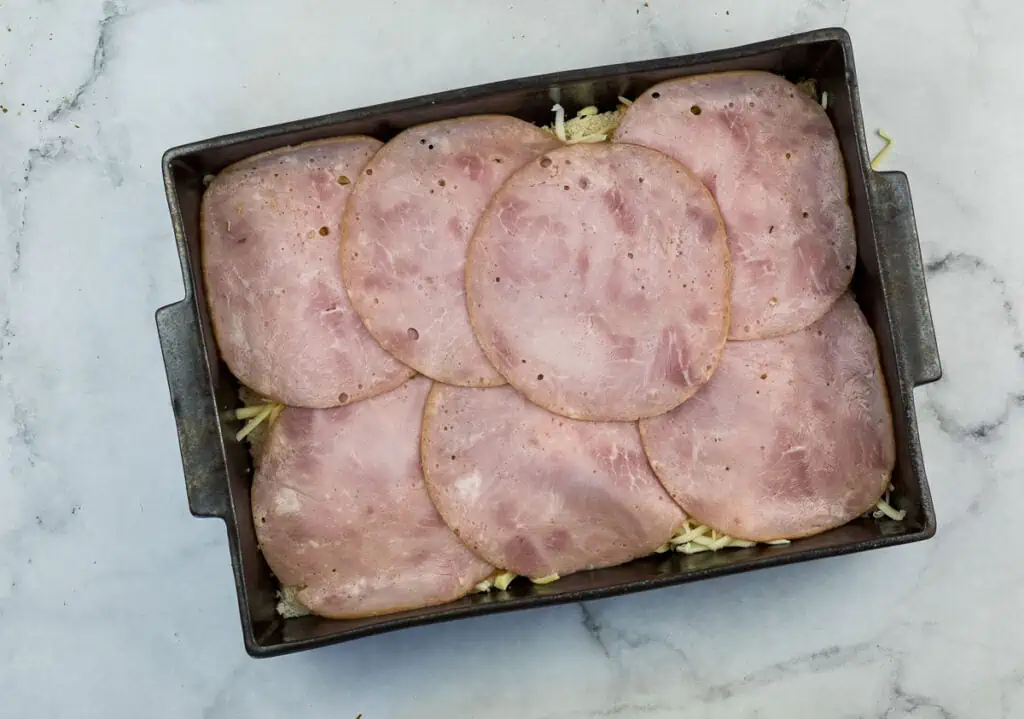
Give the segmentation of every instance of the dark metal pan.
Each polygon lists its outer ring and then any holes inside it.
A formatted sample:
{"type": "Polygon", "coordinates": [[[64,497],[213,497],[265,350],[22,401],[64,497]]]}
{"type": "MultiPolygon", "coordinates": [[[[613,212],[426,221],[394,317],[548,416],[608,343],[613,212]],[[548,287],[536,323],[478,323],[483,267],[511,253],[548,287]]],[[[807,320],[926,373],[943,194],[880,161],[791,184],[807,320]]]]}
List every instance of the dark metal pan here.
{"type": "Polygon", "coordinates": [[[189,507],[196,517],[218,517],[226,523],[246,650],[255,657],[283,654],[401,628],[476,615],[612,596],[762,568],[902,544],[932,537],[936,527],[918,435],[912,388],[941,378],[907,176],[898,172],[875,172],[870,169],[850,38],[842,29],[826,29],[727,50],[518,79],[406,100],[214,138],[169,150],[163,157],[163,176],[184,277],[185,299],[157,311],[156,318],[179,436],[189,507]],[[570,113],[589,104],[612,108],[618,96],[634,97],[657,82],[678,76],[741,69],[769,70],[796,81],[814,79],[830,98],[828,113],[837,132],[846,162],[859,251],[853,289],[878,339],[884,373],[892,403],[898,457],[894,475],[894,505],[908,512],[904,522],[859,520],[825,534],[782,546],[641,559],[619,567],[576,574],[544,587],[515,583],[508,592],[471,596],[445,605],[374,618],[339,621],[312,617],[284,620],[275,613],[276,582],[258,550],[250,509],[251,462],[246,448],[233,439],[238,425],[229,412],[238,406],[237,383],[219,358],[211,330],[200,265],[199,212],[205,177],[244,157],[282,146],[339,135],[368,134],[385,141],[411,125],[477,113],[507,113],[533,122],[548,123],[553,102],[561,102],[570,113]]]}

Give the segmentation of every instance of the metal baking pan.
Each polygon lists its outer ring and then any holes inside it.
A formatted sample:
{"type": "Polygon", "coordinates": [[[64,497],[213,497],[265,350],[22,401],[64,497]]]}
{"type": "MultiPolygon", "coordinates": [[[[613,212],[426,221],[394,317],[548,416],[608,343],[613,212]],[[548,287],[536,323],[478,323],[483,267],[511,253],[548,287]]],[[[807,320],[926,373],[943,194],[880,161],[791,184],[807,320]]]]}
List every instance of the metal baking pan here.
{"type": "Polygon", "coordinates": [[[934,535],[936,522],[927,483],[916,421],[913,388],[939,379],[941,374],[907,176],[898,172],[875,172],[870,168],[850,37],[841,29],[826,29],[721,51],[522,78],[369,107],[215,138],[171,149],[163,157],[163,176],[184,278],[185,299],[156,311],[156,319],[180,444],[189,507],[196,517],[217,517],[226,523],[245,646],[250,655],[263,657],[302,650],[397,629],[470,616],[606,597],[757,569],[920,541],[934,535]],[[903,522],[858,520],[841,528],[784,546],[644,558],[619,567],[575,574],[547,586],[514,583],[509,591],[472,596],[441,606],[358,620],[282,619],[275,611],[277,584],[258,549],[250,509],[251,462],[246,447],[234,440],[238,425],[229,412],[238,406],[237,383],[220,359],[211,330],[200,263],[199,212],[205,177],[238,160],[270,149],[333,136],[364,133],[385,141],[411,125],[478,113],[505,113],[546,125],[554,101],[565,105],[570,115],[585,105],[613,108],[618,96],[634,97],[658,81],[685,75],[743,69],[769,70],[795,81],[814,79],[830,98],[828,114],[836,130],[846,162],[859,254],[852,288],[879,341],[883,371],[891,399],[897,450],[893,504],[908,513],[903,522]]]}

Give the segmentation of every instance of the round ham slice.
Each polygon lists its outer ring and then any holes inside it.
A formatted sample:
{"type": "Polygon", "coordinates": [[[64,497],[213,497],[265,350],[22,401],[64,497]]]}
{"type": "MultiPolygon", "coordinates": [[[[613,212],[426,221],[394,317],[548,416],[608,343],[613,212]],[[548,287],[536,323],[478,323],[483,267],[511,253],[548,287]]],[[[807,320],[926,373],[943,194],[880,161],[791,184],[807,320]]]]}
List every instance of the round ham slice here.
{"type": "Polygon", "coordinates": [[[838,141],[828,117],[818,103],[785,79],[766,72],[736,72],[675,79],[655,86],[636,99],[623,116],[613,140],[649,146],[670,155],[692,169],[713,192],[726,223],[733,269],[730,339],[752,339],[776,336],[800,329],[820,318],[849,285],[855,264],[856,248],[853,219],[847,199],[847,181],[838,141]]]}
{"type": "Polygon", "coordinates": [[[354,405],[327,410],[285,409],[270,432],[252,488],[252,507],[258,541],[265,558],[283,586],[300,588],[296,598],[314,613],[331,618],[355,618],[444,603],[464,595],[494,570],[459,541],[439,516],[426,491],[419,461],[419,433],[424,405],[432,382],[419,376],[391,392],[354,405]]]}
{"type": "Polygon", "coordinates": [[[549,152],[514,174],[494,197],[475,232],[468,255],[467,282],[469,315],[481,346],[495,368],[532,401],[559,415],[589,420],[631,420],[661,414],[685,401],[712,375],[724,344],[728,325],[730,270],[724,228],[716,206],[707,189],[679,163],[659,152],[635,145],[579,144],[549,152]]]}
{"type": "Polygon", "coordinates": [[[413,371],[382,350],[355,315],[344,290],[338,256],[340,221],[352,182],[382,143],[368,137],[349,137],[284,148],[245,160],[220,172],[207,189],[202,202],[201,223],[202,258],[206,289],[216,341],[225,362],[236,378],[265,397],[293,406],[325,408],[350,403],[393,389],[413,375],[413,371]]]}
{"type": "Polygon", "coordinates": [[[715,376],[695,397],[671,413],[640,422],[645,450],[654,470],[673,498],[694,518],[732,537],[756,541],[795,538],[815,534],[848,522],[872,508],[887,487],[895,460],[892,421],[874,336],[852,296],[846,294],[819,321],[800,331],[774,339],[728,343],[715,376]]]}
{"type": "Polygon", "coordinates": [[[427,403],[422,434],[422,463],[429,492],[444,519],[467,544],[493,565],[534,579],[619,564],[651,553],[671,537],[684,521],[682,512],[667,495],[646,463],[636,424],[587,422],[558,417],[525,400],[513,388],[471,389],[435,384],[427,403]]]}
{"type": "Polygon", "coordinates": [[[514,117],[495,115],[448,120],[411,128],[392,139],[371,161],[356,186],[345,216],[342,261],[349,298],[368,329],[390,353],[425,375],[447,383],[465,386],[496,386],[505,382],[485,358],[472,332],[466,310],[465,289],[465,260],[467,247],[474,228],[495,190],[519,167],[561,143],[548,132],[514,117]]]}

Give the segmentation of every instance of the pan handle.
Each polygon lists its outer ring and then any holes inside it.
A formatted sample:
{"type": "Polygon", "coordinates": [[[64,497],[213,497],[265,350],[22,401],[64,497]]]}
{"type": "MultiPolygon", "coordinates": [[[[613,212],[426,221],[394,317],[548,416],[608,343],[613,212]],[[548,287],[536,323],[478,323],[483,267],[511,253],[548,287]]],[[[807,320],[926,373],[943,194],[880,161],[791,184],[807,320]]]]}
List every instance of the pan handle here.
{"type": "Polygon", "coordinates": [[[216,408],[210,388],[209,370],[200,342],[199,319],[192,300],[187,298],[180,302],[162,307],[156,311],[156,323],[168,381],[172,407],[175,418],[190,511],[195,517],[227,517],[229,505],[228,487],[225,480],[226,472],[216,416],[216,408]]]}
{"type": "Polygon", "coordinates": [[[898,328],[897,341],[902,342],[916,387],[941,379],[942,371],[926,285],[925,274],[908,178],[902,171],[872,172],[874,203],[873,215],[878,243],[879,264],[886,278],[891,311],[898,328]]]}

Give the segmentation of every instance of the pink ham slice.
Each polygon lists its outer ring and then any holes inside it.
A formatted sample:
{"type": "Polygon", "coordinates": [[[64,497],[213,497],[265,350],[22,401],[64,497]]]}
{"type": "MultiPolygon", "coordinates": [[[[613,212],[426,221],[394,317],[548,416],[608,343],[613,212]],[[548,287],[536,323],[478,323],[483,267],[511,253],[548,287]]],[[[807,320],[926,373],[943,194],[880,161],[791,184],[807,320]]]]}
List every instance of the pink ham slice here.
{"type": "Polygon", "coordinates": [[[396,387],[414,373],[379,347],[353,312],[343,286],[339,262],[340,222],[351,184],[382,143],[363,136],[322,141],[266,153],[231,166],[215,178],[204,194],[201,219],[203,268],[213,327],[222,358],[236,377],[263,396],[297,407],[332,407],[367,398],[396,387]]]}
{"type": "Polygon", "coordinates": [[[491,366],[480,349],[470,327],[465,300],[465,256],[472,231],[494,192],[515,170],[537,156],[562,144],[551,134],[521,120],[506,116],[476,116],[413,127],[394,138],[373,158],[353,192],[344,223],[343,269],[351,302],[369,330],[388,351],[418,371],[437,380],[463,386],[495,386],[505,381],[491,366]]]}
{"type": "Polygon", "coordinates": [[[584,422],[556,416],[526,401],[513,388],[471,389],[434,384],[424,416],[422,462],[430,494],[446,522],[480,555],[496,566],[532,578],[615,565],[652,553],[680,527],[685,518],[654,477],[645,459],[636,424],[584,422]]]}
{"type": "Polygon", "coordinates": [[[468,255],[467,284],[471,321],[482,348],[496,369],[532,401],[564,417],[594,420],[633,420],[662,413],[685,401],[712,375],[725,341],[728,324],[730,269],[723,225],[711,195],[681,164],[658,152],[631,144],[575,145],[548,153],[514,174],[496,194],[477,227],[468,255]]]}
{"type": "Polygon", "coordinates": [[[728,343],[716,375],[695,397],[671,413],[640,423],[646,454],[665,487],[686,512],[707,525],[736,538],[760,541],[808,536],[843,524],[871,509],[886,488],[895,460],[892,422],[874,336],[851,295],[846,295],[819,321],[801,331],[775,339],[728,343]]]}
{"type": "Polygon", "coordinates": [[[426,491],[419,463],[419,434],[424,404],[432,382],[419,376],[389,393],[351,406],[327,410],[285,409],[270,433],[252,489],[252,506],[259,545],[270,567],[284,586],[299,587],[298,600],[316,614],[334,618],[355,618],[438,604],[463,596],[494,570],[458,540],[438,515],[426,491]]]}
{"type": "Polygon", "coordinates": [[[644,145],[662,151],[692,169],[714,193],[726,223],[734,272],[730,339],[752,339],[776,336],[800,329],[820,318],[849,285],[855,263],[856,247],[852,215],[847,200],[847,182],[839,144],[829,120],[822,107],[785,79],[765,72],[738,72],[682,78],[656,85],[639,97],[625,113],[613,140],[644,145]]]}

